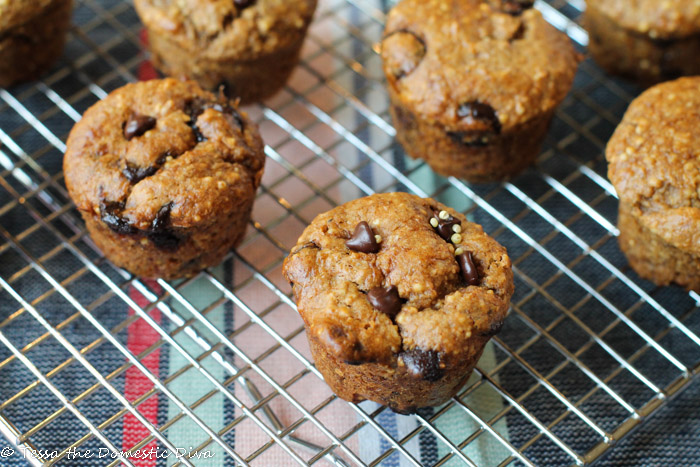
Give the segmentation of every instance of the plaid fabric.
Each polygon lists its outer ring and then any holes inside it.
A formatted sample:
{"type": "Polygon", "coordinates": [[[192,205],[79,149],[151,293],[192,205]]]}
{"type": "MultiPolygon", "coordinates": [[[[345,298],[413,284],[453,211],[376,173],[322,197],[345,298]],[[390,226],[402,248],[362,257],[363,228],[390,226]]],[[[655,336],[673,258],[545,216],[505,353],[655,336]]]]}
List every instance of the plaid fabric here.
{"type": "MultiPolygon", "coordinates": [[[[602,438],[578,416],[571,415],[556,392],[599,427],[612,431],[629,415],[603,389],[588,395],[595,383],[573,364],[565,365],[566,350],[636,409],[653,397],[648,387],[619,367],[610,354],[631,360],[648,382],[663,389],[679,376],[678,370],[655,349],[637,358],[634,353],[657,342],[640,340],[640,332],[656,337],[659,348],[690,367],[698,363],[697,345],[680,332],[658,333],[670,325],[652,307],[655,300],[692,330],[700,329],[693,297],[675,288],[656,289],[630,274],[614,241],[601,226],[614,221],[616,204],[604,191],[605,166],[591,140],[605,141],[625,107],[618,94],[633,95],[639,91],[617,81],[603,85],[592,63],[584,63],[573,94],[555,120],[538,167],[515,180],[509,189],[490,186],[465,187],[434,175],[426,166],[406,158],[386,127],[366,114],[386,115],[386,98],[378,81],[381,71],[371,47],[381,36],[381,18],[390,5],[386,1],[324,0],[305,55],[307,62],[292,79],[289,87],[315,106],[313,117],[286,94],[270,101],[270,113],[257,106],[249,108],[270,145],[267,173],[253,216],[255,226],[237,253],[206,274],[184,283],[131,282],[109,265],[54,212],[69,203],[61,189],[61,142],[80,113],[104,92],[120,86],[132,73],[142,80],[156,76],[150,63],[138,60],[138,42],[146,40],[130,5],[116,0],[78,0],[73,22],[81,27],[73,32],[63,62],[56,66],[68,72],[49,75],[49,86],[59,96],[24,85],[0,95],[0,228],[0,276],[11,285],[0,289],[0,332],[69,400],[98,384],[98,388],[74,405],[86,419],[117,449],[127,449],[147,440],[155,426],[172,446],[189,450],[209,438],[202,426],[225,435],[205,448],[215,457],[191,460],[197,466],[236,465],[227,450],[246,458],[270,442],[270,424],[260,408],[244,414],[257,403],[233,377],[239,371],[256,386],[285,428],[304,418],[292,398],[337,437],[364,464],[383,456],[382,466],[433,465],[462,444],[461,454],[476,465],[497,465],[510,456],[507,441],[519,449],[541,431],[501,396],[506,393],[542,424],[556,423],[552,433],[579,454],[593,448],[602,438]],[[281,341],[309,359],[298,314],[263,281],[268,280],[284,294],[289,292],[279,274],[279,261],[314,213],[376,190],[419,190],[463,211],[508,247],[517,269],[513,311],[498,339],[489,345],[462,399],[468,411],[457,404],[421,410],[418,417],[399,416],[368,401],[359,405],[359,412],[333,397],[327,387],[281,341]],[[125,407],[79,363],[70,361],[65,346],[47,332],[8,289],[35,305],[36,315],[59,327],[62,335],[126,399],[137,404],[138,415],[118,413],[125,407]],[[570,241],[575,235],[628,276],[651,299],[638,306],[639,297],[570,241]],[[77,253],[62,250],[59,235],[69,238],[107,280],[122,286],[122,296],[110,295],[103,279],[94,271],[70,278],[85,267],[77,253]],[[561,184],[603,219],[596,222],[559,194],[540,197],[552,189],[545,176],[561,184]],[[40,265],[67,289],[61,294],[20,253],[22,247],[33,259],[49,255],[40,265]],[[612,309],[625,311],[639,332],[611,324],[612,309]],[[113,344],[77,311],[76,303],[112,334],[113,344]],[[594,345],[573,318],[602,336],[609,349],[594,345]],[[523,199],[534,199],[546,210],[539,218],[525,209],[523,199]],[[129,365],[118,345],[137,357],[147,372],[129,365]],[[559,274],[552,258],[565,264],[580,282],[559,274]],[[432,423],[398,448],[393,443],[421,429],[424,419],[432,423]],[[64,96],[76,96],[68,107],[52,114],[64,96]],[[601,295],[579,306],[588,294],[581,282],[601,295]],[[504,217],[498,217],[477,203],[483,198],[504,217]],[[291,138],[285,120],[299,125],[300,133],[291,138]],[[534,375],[547,375],[560,367],[545,387],[534,375]],[[326,156],[348,170],[344,173],[321,160],[326,156]],[[482,429],[482,422],[498,418],[489,426],[502,440],[482,429]],[[262,371],[291,396],[279,395],[262,371]],[[100,88],[86,92],[86,81],[99,81],[100,88]],[[336,126],[307,124],[314,120],[331,120],[336,126]],[[323,197],[308,192],[315,184],[323,188],[323,197]],[[29,116],[18,113],[12,99],[27,109],[29,116]],[[52,227],[31,228],[47,218],[52,227]],[[30,191],[44,181],[42,196],[30,191]],[[329,88],[349,92],[349,97],[328,92],[329,88]],[[308,87],[321,76],[325,87],[308,87]],[[292,177],[286,165],[303,168],[292,177]],[[563,222],[556,229],[546,213],[563,222]],[[234,300],[217,286],[236,291],[234,300]],[[25,129],[32,113],[40,119],[25,129]],[[250,264],[265,278],[253,277],[250,264]],[[576,178],[584,167],[593,173],[576,178]],[[59,208],[46,207],[48,196],[59,208]],[[550,338],[533,339],[546,330],[550,338]],[[186,416],[178,403],[191,408],[186,416]],[[565,320],[562,309],[574,311],[565,320]]],[[[6,346],[0,345],[0,412],[20,433],[35,430],[28,440],[40,450],[62,450],[89,433],[86,425],[64,406],[6,346]]],[[[614,449],[601,465],[699,465],[700,425],[697,382],[646,425],[614,449]]],[[[570,465],[573,459],[544,435],[525,450],[525,456],[538,465],[570,465]]],[[[254,465],[297,465],[277,444],[254,458],[254,465]]],[[[294,435],[325,448],[330,438],[308,420],[296,428],[294,435]]],[[[63,459],[58,465],[107,465],[111,459],[63,459]]],[[[132,460],[136,466],[170,466],[173,458],[132,460]]],[[[2,466],[28,465],[19,452],[0,460],[2,466]]],[[[97,452],[106,445],[93,436],[78,448],[97,452]]],[[[303,461],[314,454],[286,440],[303,461]]],[[[144,447],[164,449],[163,442],[148,440],[144,447]]],[[[457,454],[442,465],[463,465],[457,454]]],[[[348,453],[337,447],[332,452],[348,459],[348,453]]],[[[538,1],[544,12],[553,7],[538,1]]],[[[576,17],[568,6],[563,13],[576,17]]]]}

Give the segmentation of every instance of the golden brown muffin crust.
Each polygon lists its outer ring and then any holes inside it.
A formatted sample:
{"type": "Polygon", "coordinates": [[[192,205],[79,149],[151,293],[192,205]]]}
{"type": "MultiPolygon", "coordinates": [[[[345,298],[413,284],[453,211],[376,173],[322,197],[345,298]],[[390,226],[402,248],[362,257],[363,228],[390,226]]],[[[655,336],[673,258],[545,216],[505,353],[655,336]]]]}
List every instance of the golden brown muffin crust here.
{"type": "Polygon", "coordinates": [[[539,12],[529,7],[532,2],[467,0],[402,0],[388,15],[382,50],[382,56],[389,84],[410,111],[455,131],[483,131],[482,125],[492,126],[495,132],[507,132],[517,125],[550,111],[561,101],[568,91],[577,67],[579,57],[568,38],[545,21],[539,12]],[[487,105],[482,112],[463,107],[471,102],[487,105]]]}
{"type": "Polygon", "coordinates": [[[647,34],[652,38],[676,38],[700,33],[700,0],[587,0],[587,5],[595,8],[623,27],[640,33],[647,34]]]}
{"type": "Polygon", "coordinates": [[[644,226],[675,247],[693,254],[700,254],[700,131],[700,77],[693,77],[660,84],[646,91],[632,103],[607,146],[606,155],[609,162],[609,177],[615,187],[622,202],[628,204],[644,226]]]}
{"type": "Polygon", "coordinates": [[[117,219],[107,218],[107,223],[124,222],[137,229],[148,229],[164,206],[169,206],[169,221],[172,226],[185,228],[205,225],[218,215],[228,212],[245,193],[255,192],[259,184],[264,164],[263,144],[256,129],[244,113],[238,111],[225,99],[202,90],[195,83],[167,79],[129,84],[112,93],[99,104],[90,108],[73,130],[68,140],[64,166],[67,186],[78,209],[101,215],[104,221],[108,213],[101,212],[105,207],[116,210],[117,219]],[[144,133],[128,138],[128,126],[136,118],[155,119],[135,129],[144,133]]]}
{"type": "Polygon", "coordinates": [[[299,36],[305,34],[306,28],[315,10],[317,0],[135,0],[135,6],[144,23],[150,28],[161,33],[168,34],[185,50],[189,50],[205,58],[219,60],[227,58],[250,59],[284,48],[297,41],[299,36]]]}
{"type": "Polygon", "coordinates": [[[463,215],[434,201],[403,193],[379,194],[353,201],[318,216],[304,232],[284,264],[285,277],[293,284],[294,294],[310,333],[310,340],[318,340],[335,356],[349,362],[378,362],[395,366],[398,353],[416,350],[439,352],[444,363],[466,352],[470,336],[477,333],[490,336],[505,318],[513,288],[510,261],[504,248],[484,233],[481,227],[466,220],[463,215]],[[443,239],[430,224],[430,220],[442,209],[454,216],[461,227],[461,247],[471,253],[479,274],[479,285],[467,285],[461,275],[460,267],[455,257],[455,244],[443,239]],[[350,250],[346,244],[357,224],[365,220],[382,240],[378,253],[364,253],[350,250]],[[394,318],[377,310],[369,301],[367,292],[374,288],[396,286],[402,305],[394,318]]]}

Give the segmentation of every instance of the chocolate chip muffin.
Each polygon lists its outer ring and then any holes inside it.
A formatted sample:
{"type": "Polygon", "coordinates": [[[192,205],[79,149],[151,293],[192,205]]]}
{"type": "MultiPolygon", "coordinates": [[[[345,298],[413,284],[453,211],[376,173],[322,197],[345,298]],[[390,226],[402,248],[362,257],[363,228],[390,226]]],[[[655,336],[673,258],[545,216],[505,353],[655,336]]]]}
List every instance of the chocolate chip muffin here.
{"type": "Polygon", "coordinates": [[[607,146],[606,155],[609,162],[609,177],[616,189],[620,199],[619,214],[620,245],[634,270],[641,276],[661,286],[673,282],[700,293],[700,132],[700,76],[660,84],[646,91],[632,103],[607,146]]]}
{"type": "Polygon", "coordinates": [[[504,247],[483,232],[481,226],[468,222],[463,215],[433,200],[402,193],[376,194],[350,202],[318,216],[306,229],[284,263],[283,273],[292,286],[299,312],[305,323],[309,343],[316,365],[333,391],[344,400],[356,402],[368,399],[387,405],[396,412],[410,413],[421,407],[442,404],[454,396],[467,380],[489,339],[498,332],[506,316],[513,287],[511,264],[504,247]]]}
{"type": "Polygon", "coordinates": [[[538,11],[531,8],[533,2],[510,0],[402,0],[389,14],[382,43],[382,55],[391,104],[390,109],[399,140],[410,157],[423,159],[438,173],[478,182],[508,178],[523,170],[535,160],[555,109],[570,89],[580,57],[567,37],[546,22],[538,11]]]}
{"type": "Polygon", "coordinates": [[[587,0],[587,7],[584,18],[584,24],[589,33],[589,50],[596,61],[608,72],[636,80],[644,86],[686,75],[696,75],[700,73],[700,0],[587,0]]]}
{"type": "Polygon", "coordinates": [[[36,78],[50,68],[63,51],[66,33],[69,26],[73,0],[26,0],[22,1],[0,0],[0,87],[8,87],[16,83],[36,78]]]}
{"type": "Polygon", "coordinates": [[[130,84],[118,89],[89,109],[71,131],[63,164],[66,184],[71,197],[81,212],[93,241],[113,263],[139,276],[170,279],[189,276],[221,261],[226,252],[243,237],[264,166],[263,144],[255,124],[228,99],[202,90],[196,83],[165,79],[130,84]]]}
{"type": "Polygon", "coordinates": [[[154,64],[162,71],[171,76],[194,79],[207,89],[217,89],[224,84],[229,97],[240,97],[244,104],[260,100],[275,94],[285,83],[298,62],[300,50],[316,6],[315,0],[135,0],[135,8],[149,32],[150,48],[154,64]]]}

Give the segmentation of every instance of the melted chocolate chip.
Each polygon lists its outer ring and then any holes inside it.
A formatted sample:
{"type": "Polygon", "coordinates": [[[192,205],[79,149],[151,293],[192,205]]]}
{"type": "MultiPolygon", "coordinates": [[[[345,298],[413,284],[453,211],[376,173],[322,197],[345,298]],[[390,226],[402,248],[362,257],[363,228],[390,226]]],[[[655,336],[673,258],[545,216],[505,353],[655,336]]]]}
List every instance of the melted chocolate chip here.
{"type": "Polygon", "coordinates": [[[305,249],[310,248],[320,249],[320,248],[316,243],[312,242],[307,242],[302,245],[294,250],[291,254],[296,254],[305,249]]]}
{"type": "Polygon", "coordinates": [[[144,168],[142,167],[138,167],[128,162],[127,162],[125,167],[122,171],[122,174],[133,184],[137,183],[145,178],[149,177],[156,173],[159,168],[158,166],[153,166],[144,168]]]}
{"type": "Polygon", "coordinates": [[[427,381],[433,382],[438,380],[443,376],[443,371],[440,367],[440,353],[431,350],[427,351],[417,348],[416,349],[403,352],[400,355],[410,373],[427,381]]]}
{"type": "Polygon", "coordinates": [[[181,238],[174,233],[170,225],[170,215],[172,208],[172,203],[169,203],[161,207],[153,221],[147,235],[156,247],[162,250],[169,251],[175,251],[181,242],[181,238]]]}
{"type": "Polygon", "coordinates": [[[503,325],[503,321],[496,321],[492,323],[491,324],[488,330],[478,333],[482,336],[487,337],[491,337],[497,334],[501,329],[503,325]]]}
{"type": "Polygon", "coordinates": [[[256,3],[256,0],[234,0],[234,5],[240,9],[244,9],[256,3]]]}
{"type": "Polygon", "coordinates": [[[222,20],[222,29],[225,29],[229,27],[233,22],[235,18],[234,12],[230,12],[224,16],[222,20]]]}
{"type": "Polygon", "coordinates": [[[196,123],[199,116],[203,113],[204,109],[205,102],[200,98],[196,98],[186,103],[184,111],[190,118],[188,125],[192,129],[194,137],[196,142],[199,143],[203,142],[207,140],[205,136],[201,132],[198,127],[196,123]]]}
{"type": "Polygon", "coordinates": [[[354,251],[366,253],[376,253],[380,250],[380,246],[377,242],[374,234],[369,224],[365,221],[361,221],[356,227],[350,239],[346,241],[347,247],[354,251]]]}
{"type": "Polygon", "coordinates": [[[438,212],[434,210],[434,216],[436,220],[437,218],[438,225],[435,229],[438,233],[444,240],[449,242],[451,238],[454,233],[453,226],[456,225],[461,225],[460,221],[450,215],[445,219],[440,218],[438,212]]]}
{"type": "Polygon", "coordinates": [[[377,287],[370,290],[367,294],[368,299],[371,305],[378,311],[387,315],[393,319],[401,309],[402,301],[399,295],[397,287],[392,285],[388,287],[377,287]]]}
{"type": "Polygon", "coordinates": [[[100,204],[100,211],[101,219],[110,229],[119,234],[126,235],[133,235],[139,231],[127,220],[120,216],[124,208],[124,202],[114,202],[102,200],[100,204]]]}
{"type": "Polygon", "coordinates": [[[389,73],[394,76],[397,80],[402,78],[414,71],[423,59],[426,54],[427,50],[424,40],[414,33],[408,30],[399,30],[391,33],[384,37],[382,43],[384,60],[385,66],[389,73]]]}
{"type": "Polygon", "coordinates": [[[468,128],[465,130],[453,132],[448,132],[448,135],[460,143],[470,146],[484,146],[489,144],[493,138],[501,132],[501,125],[494,109],[490,105],[477,101],[472,101],[461,104],[457,110],[457,116],[468,128]]]}
{"type": "Polygon", "coordinates": [[[242,131],[244,126],[244,122],[237,109],[227,102],[223,103],[217,102],[209,102],[197,97],[188,102],[185,106],[184,112],[190,117],[188,124],[192,130],[197,144],[208,140],[201,132],[196,123],[198,118],[205,110],[210,108],[222,113],[229,124],[233,128],[237,128],[242,131]]]}
{"type": "Polygon", "coordinates": [[[501,10],[505,13],[515,16],[521,15],[524,11],[534,6],[534,0],[501,0],[501,10]]]}
{"type": "Polygon", "coordinates": [[[467,284],[472,286],[479,285],[479,275],[476,267],[473,261],[472,252],[466,252],[457,256],[456,259],[460,266],[461,272],[463,278],[467,284]]]}
{"type": "Polygon", "coordinates": [[[152,117],[138,114],[132,114],[124,125],[123,132],[124,137],[128,140],[130,140],[135,137],[141,136],[156,126],[156,119],[152,117]]]}
{"type": "Polygon", "coordinates": [[[133,184],[136,184],[142,180],[155,174],[161,167],[164,164],[168,157],[174,157],[168,150],[155,161],[155,165],[148,167],[139,167],[128,162],[126,162],[126,167],[122,170],[122,174],[133,184]]]}
{"type": "Polygon", "coordinates": [[[524,37],[526,29],[525,23],[521,22],[517,29],[509,39],[509,42],[514,42],[512,41],[520,40],[524,37]]]}

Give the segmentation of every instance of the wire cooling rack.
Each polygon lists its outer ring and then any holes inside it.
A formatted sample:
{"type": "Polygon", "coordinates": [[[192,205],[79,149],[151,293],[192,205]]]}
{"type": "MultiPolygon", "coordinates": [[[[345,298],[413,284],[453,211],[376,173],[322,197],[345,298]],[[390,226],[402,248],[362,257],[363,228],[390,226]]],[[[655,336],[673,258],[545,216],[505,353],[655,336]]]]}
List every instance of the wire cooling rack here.
{"type": "MultiPolygon", "coordinates": [[[[142,281],[110,265],[92,244],[64,188],[61,162],[67,133],[85,109],[117,87],[144,76],[141,27],[130,2],[114,0],[78,0],[64,59],[40,81],[0,92],[0,429],[17,452],[1,462],[70,465],[147,465],[126,457],[78,458],[70,453],[92,451],[111,453],[157,446],[163,452],[214,452],[217,457],[206,459],[193,455],[157,459],[158,465],[422,465],[581,465],[593,463],[696,377],[700,363],[700,297],[673,287],[655,288],[632,273],[616,245],[616,194],[606,178],[603,148],[637,89],[606,77],[589,59],[582,63],[572,92],[557,113],[537,166],[506,184],[472,185],[434,175],[425,164],[405,158],[394,139],[377,48],[388,4],[370,0],[322,0],[299,66],[285,90],[264,105],[249,108],[267,143],[268,165],[245,242],[218,267],[183,282],[142,281]],[[507,247],[514,264],[516,287],[511,314],[465,389],[448,404],[404,418],[372,403],[347,404],[330,393],[310,360],[301,323],[281,274],[281,262],[303,228],[315,215],[347,200],[375,192],[401,190],[430,196],[463,211],[507,247]],[[36,455],[16,456],[19,448],[36,450],[36,455]]],[[[584,50],[588,37],[577,23],[584,1],[553,0],[535,5],[584,50]]]]}

